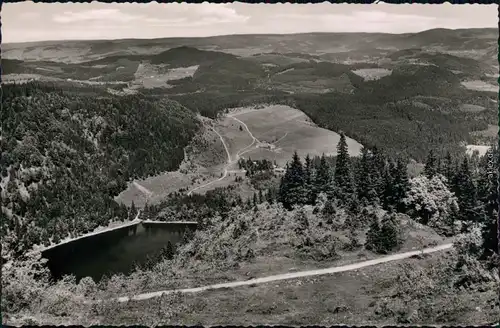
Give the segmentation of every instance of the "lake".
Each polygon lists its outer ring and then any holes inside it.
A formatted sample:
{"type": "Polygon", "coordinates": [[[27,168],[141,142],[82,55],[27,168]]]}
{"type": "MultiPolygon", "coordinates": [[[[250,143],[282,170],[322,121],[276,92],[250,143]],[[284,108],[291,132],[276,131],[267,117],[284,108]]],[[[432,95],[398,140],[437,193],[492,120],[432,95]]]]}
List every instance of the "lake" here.
{"type": "Polygon", "coordinates": [[[137,264],[141,265],[147,263],[148,259],[159,256],[169,242],[174,246],[181,242],[186,231],[195,231],[197,224],[193,222],[144,222],[117,228],[61,244],[43,251],[42,256],[49,260],[47,264],[53,278],[57,280],[68,274],[73,274],[78,281],[84,277],[90,276],[97,282],[104,276],[119,273],[129,274],[137,264]]]}

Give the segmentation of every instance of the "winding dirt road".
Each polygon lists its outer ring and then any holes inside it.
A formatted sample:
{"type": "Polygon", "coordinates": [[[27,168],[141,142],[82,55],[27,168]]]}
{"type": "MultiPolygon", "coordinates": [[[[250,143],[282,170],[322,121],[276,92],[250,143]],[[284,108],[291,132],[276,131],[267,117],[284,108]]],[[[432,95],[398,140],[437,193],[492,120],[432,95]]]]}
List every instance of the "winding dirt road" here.
{"type": "Polygon", "coordinates": [[[188,192],[187,195],[189,196],[195,191],[202,188],[210,185],[214,183],[222,180],[225,179],[228,173],[228,169],[233,163],[231,159],[231,156],[228,147],[221,134],[218,132],[213,128],[211,128],[219,137],[225,149],[227,156],[228,157],[226,166],[224,168],[223,174],[221,178],[212,181],[197,187],[188,192]]]}
{"type": "Polygon", "coordinates": [[[447,250],[452,248],[453,244],[449,243],[416,251],[407,252],[385,256],[380,258],[356,263],[352,264],[321,269],[303,271],[270,276],[252,279],[244,281],[238,281],[211,285],[193,288],[160,291],[140,294],[132,297],[125,296],[115,299],[119,302],[127,302],[131,300],[144,300],[162,296],[163,295],[175,293],[196,293],[208,290],[227,288],[260,284],[276,281],[300,278],[312,276],[323,275],[340,272],[357,270],[366,267],[404,259],[421,254],[427,254],[447,250]]]}
{"type": "Polygon", "coordinates": [[[252,143],[249,145],[239,150],[236,155],[234,160],[232,160],[230,152],[228,147],[221,134],[213,128],[211,128],[219,137],[222,142],[228,158],[227,163],[224,169],[222,177],[204,184],[193,189],[186,194],[189,196],[195,191],[213,184],[226,178],[228,174],[228,170],[231,165],[235,163],[239,159],[241,155],[250,151],[254,149],[251,147],[260,142],[252,133],[246,124],[242,121],[232,115],[226,116],[235,120],[244,126],[245,129],[252,139],[252,143]]]}

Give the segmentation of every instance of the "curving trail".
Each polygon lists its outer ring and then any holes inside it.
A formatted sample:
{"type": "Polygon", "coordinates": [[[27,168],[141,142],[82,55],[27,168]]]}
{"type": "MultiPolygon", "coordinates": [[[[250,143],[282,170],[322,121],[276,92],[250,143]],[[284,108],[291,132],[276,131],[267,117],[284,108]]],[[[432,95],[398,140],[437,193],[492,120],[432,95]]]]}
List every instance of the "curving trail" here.
{"type": "Polygon", "coordinates": [[[275,145],[280,141],[284,139],[288,134],[288,132],[286,132],[285,135],[274,142],[271,144],[275,145]]]}
{"type": "Polygon", "coordinates": [[[321,269],[302,271],[264,277],[251,279],[249,280],[217,284],[193,288],[160,291],[140,294],[130,297],[126,296],[115,299],[119,302],[127,302],[131,300],[144,300],[162,296],[163,295],[175,293],[195,293],[209,290],[261,284],[269,282],[299,278],[313,276],[330,274],[340,272],[351,271],[360,269],[366,267],[399,260],[405,259],[415,255],[433,253],[453,248],[453,244],[450,243],[421,250],[401,253],[390,255],[375,259],[352,264],[321,269]]]}
{"type": "Polygon", "coordinates": [[[221,134],[217,132],[214,128],[211,128],[219,137],[221,141],[222,142],[228,158],[226,166],[224,167],[223,176],[220,178],[207,183],[197,187],[188,192],[187,195],[189,196],[195,191],[202,188],[210,185],[216,182],[223,180],[227,176],[228,172],[228,168],[233,164],[229,150],[226,143],[223,138],[221,134]]]}
{"type": "MultiPolygon", "coordinates": [[[[246,131],[252,139],[252,143],[239,150],[236,154],[233,161],[230,154],[229,149],[221,134],[212,127],[211,129],[218,135],[225,149],[228,158],[227,163],[224,169],[222,177],[202,185],[191,190],[186,194],[189,196],[195,191],[212,184],[222,180],[226,178],[228,174],[228,170],[231,165],[238,161],[241,155],[253,150],[255,145],[261,142],[252,134],[252,133],[248,127],[245,122],[235,117],[237,115],[235,114],[226,116],[235,120],[243,126],[246,131]]],[[[288,131],[284,136],[277,141],[275,143],[285,138],[288,133],[288,131]]]]}
{"type": "Polygon", "coordinates": [[[145,187],[141,185],[135,181],[134,180],[133,185],[143,193],[149,198],[149,197],[154,193],[145,187]]]}

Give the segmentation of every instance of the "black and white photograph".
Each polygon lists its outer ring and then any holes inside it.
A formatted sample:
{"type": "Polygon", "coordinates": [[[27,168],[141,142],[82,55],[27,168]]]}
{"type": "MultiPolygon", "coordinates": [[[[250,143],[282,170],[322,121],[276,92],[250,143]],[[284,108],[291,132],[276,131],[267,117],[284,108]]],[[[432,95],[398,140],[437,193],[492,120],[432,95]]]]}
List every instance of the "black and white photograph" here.
{"type": "Polygon", "coordinates": [[[498,5],[406,4],[342,4],[156,3],[37,3],[25,1],[1,4],[1,107],[0,153],[1,309],[2,325],[19,326],[60,325],[148,326],[169,325],[300,325],[498,325],[500,317],[499,238],[499,116],[498,5]]]}

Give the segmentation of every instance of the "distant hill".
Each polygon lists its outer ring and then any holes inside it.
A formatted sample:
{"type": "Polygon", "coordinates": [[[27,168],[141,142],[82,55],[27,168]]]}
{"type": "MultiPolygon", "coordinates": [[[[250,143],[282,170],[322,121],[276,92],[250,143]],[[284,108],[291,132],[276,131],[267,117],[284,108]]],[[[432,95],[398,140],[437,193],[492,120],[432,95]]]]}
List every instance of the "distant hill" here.
{"type": "Polygon", "coordinates": [[[186,67],[196,65],[204,64],[206,65],[218,61],[234,60],[236,57],[232,55],[214,51],[206,51],[191,47],[181,46],[182,47],[173,48],[155,55],[151,56],[151,64],[168,64],[170,68],[181,67],[186,67]]]}
{"type": "Polygon", "coordinates": [[[250,55],[258,53],[298,53],[315,55],[355,50],[381,49],[385,48],[395,50],[434,46],[438,46],[445,50],[471,50],[487,52],[497,46],[498,34],[498,29],[490,28],[483,29],[452,30],[444,29],[434,29],[418,33],[398,34],[370,33],[313,33],[278,35],[231,35],[200,38],[125,39],[119,40],[52,41],[6,44],[2,45],[2,58],[32,60],[52,60],[69,61],[73,60],[81,61],[101,58],[113,55],[152,55],[161,53],[169,49],[184,46],[193,47],[205,50],[219,51],[241,55],[250,55]]]}
{"type": "Polygon", "coordinates": [[[215,118],[229,108],[266,103],[292,105],[307,113],[318,125],[335,130],[342,129],[364,143],[373,142],[380,147],[388,147],[397,152],[404,152],[418,160],[422,159],[432,144],[455,144],[474,141],[470,133],[484,130],[497,123],[494,86],[498,69],[497,54],[498,29],[433,29],[417,33],[395,34],[373,33],[313,33],[278,35],[234,35],[199,38],[128,39],[103,41],[76,41],[11,44],[3,47],[3,75],[28,74],[62,80],[79,80],[92,85],[102,84],[102,89],[111,88],[116,92],[125,94],[138,92],[156,99],[167,97],[178,101],[193,112],[215,118]],[[432,130],[441,136],[432,139],[422,135],[437,121],[442,123],[440,129],[432,130]],[[474,114],[462,108],[485,108],[474,114]],[[394,135],[402,135],[401,143],[392,141],[394,135]],[[363,74],[376,74],[366,80],[355,72],[363,74]],[[399,118],[382,123],[386,116],[399,118]],[[366,127],[378,124],[384,128],[366,127]]]}

